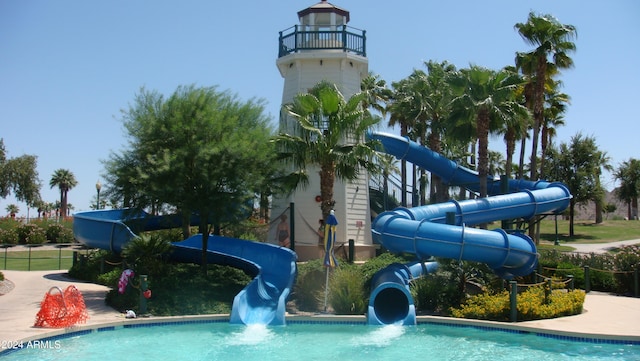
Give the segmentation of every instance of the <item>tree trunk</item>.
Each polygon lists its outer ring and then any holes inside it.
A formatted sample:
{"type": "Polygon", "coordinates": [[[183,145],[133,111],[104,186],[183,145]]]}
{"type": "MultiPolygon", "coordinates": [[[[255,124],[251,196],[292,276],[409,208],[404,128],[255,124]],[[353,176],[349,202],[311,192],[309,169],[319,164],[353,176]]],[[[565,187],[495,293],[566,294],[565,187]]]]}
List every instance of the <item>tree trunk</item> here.
{"type": "Polygon", "coordinates": [[[506,151],[505,170],[505,174],[510,180],[512,171],[513,155],[515,151],[515,133],[512,129],[508,129],[505,137],[506,143],[506,151]]]}
{"type": "Polygon", "coordinates": [[[322,216],[325,221],[329,215],[331,210],[335,207],[335,201],[333,198],[333,191],[335,179],[335,166],[332,162],[331,164],[325,164],[321,165],[320,176],[320,186],[321,206],[322,216]]]}
{"type": "Polygon", "coordinates": [[[187,239],[191,236],[190,231],[190,213],[191,212],[183,211],[181,216],[182,220],[182,229],[183,239],[187,239]]]}
{"type": "MultiPolygon", "coordinates": [[[[489,160],[488,157],[488,146],[489,124],[489,115],[486,109],[482,108],[479,111],[477,121],[478,143],[478,159],[479,191],[480,198],[487,198],[487,181],[489,160]]],[[[483,223],[478,226],[482,229],[487,229],[487,223],[483,223]]]]}
{"type": "Polygon", "coordinates": [[[201,270],[204,276],[207,274],[208,258],[208,246],[209,234],[208,223],[209,215],[207,211],[201,211],[200,214],[199,232],[202,236],[201,262],[201,270]]]}
{"type": "Polygon", "coordinates": [[[595,204],[595,223],[598,224],[602,223],[603,221],[603,210],[602,201],[596,201],[595,204]]]}
{"type": "Polygon", "coordinates": [[[534,181],[538,179],[538,172],[537,155],[540,131],[543,122],[544,92],[544,88],[546,76],[546,66],[547,58],[542,56],[537,59],[536,79],[534,95],[534,110],[533,108],[534,126],[532,139],[531,164],[531,180],[534,181]]]}
{"type": "Polygon", "coordinates": [[[572,197],[572,199],[570,202],[569,224],[569,237],[574,237],[574,216],[575,202],[572,197]]]}
{"type": "Polygon", "coordinates": [[[519,167],[517,177],[517,179],[523,179],[524,175],[524,160],[526,152],[525,153],[526,141],[526,133],[521,140],[520,145],[520,150],[519,167]]]}

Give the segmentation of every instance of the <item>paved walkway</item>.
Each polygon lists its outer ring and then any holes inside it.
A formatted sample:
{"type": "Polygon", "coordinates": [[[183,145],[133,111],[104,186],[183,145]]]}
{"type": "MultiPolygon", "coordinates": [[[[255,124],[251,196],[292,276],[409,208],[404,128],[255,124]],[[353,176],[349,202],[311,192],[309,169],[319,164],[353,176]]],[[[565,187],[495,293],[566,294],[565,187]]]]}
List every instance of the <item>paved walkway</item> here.
{"type": "MultiPolygon", "coordinates": [[[[72,284],[76,286],[84,296],[89,314],[87,326],[124,321],[124,315],[104,304],[104,297],[109,288],[98,285],[69,279],[64,271],[3,271],[5,278],[13,282],[14,288],[0,297],[0,341],[13,341],[37,338],[40,334],[51,333],[53,329],[33,327],[36,315],[46,292],[52,287],[57,286],[63,289],[72,284]]],[[[563,335],[573,335],[606,339],[611,338],[629,340],[640,342],[640,298],[614,296],[602,293],[592,292],[587,295],[584,306],[584,314],[548,320],[531,321],[515,323],[499,323],[500,327],[509,328],[517,327],[533,331],[563,335]]]]}
{"type": "Polygon", "coordinates": [[[66,271],[14,271],[4,270],[5,279],[11,281],[14,288],[0,297],[0,337],[0,341],[12,341],[35,337],[40,334],[51,332],[54,329],[33,327],[37,314],[40,309],[40,304],[51,287],[57,286],[63,290],[70,285],[74,285],[83,295],[89,314],[88,325],[92,325],[116,320],[125,316],[105,305],[104,300],[108,287],[71,279],[66,276],[66,271]]]}
{"type": "Polygon", "coordinates": [[[621,246],[636,245],[640,245],[640,239],[633,239],[635,240],[630,240],[614,242],[604,243],[579,244],[567,243],[562,243],[564,245],[575,248],[575,252],[584,253],[589,253],[602,254],[607,252],[613,249],[623,247],[621,246]]]}

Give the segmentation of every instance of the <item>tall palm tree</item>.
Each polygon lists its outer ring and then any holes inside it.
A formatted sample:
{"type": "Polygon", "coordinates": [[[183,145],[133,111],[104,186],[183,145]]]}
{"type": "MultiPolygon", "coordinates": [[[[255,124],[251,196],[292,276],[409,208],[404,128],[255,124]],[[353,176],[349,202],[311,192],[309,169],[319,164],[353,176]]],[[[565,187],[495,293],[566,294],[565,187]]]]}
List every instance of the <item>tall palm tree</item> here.
{"type": "Polygon", "coordinates": [[[292,167],[290,175],[295,186],[306,186],[308,182],[307,167],[319,167],[321,207],[323,218],[326,219],[334,206],[333,189],[336,180],[349,181],[357,179],[362,169],[372,172],[379,170],[374,161],[376,144],[371,141],[363,141],[366,132],[379,122],[379,118],[371,115],[361,107],[366,94],[361,92],[355,94],[347,101],[334,84],[323,81],[311,88],[308,93],[298,94],[292,102],[283,106],[294,122],[289,133],[279,133],[273,140],[278,148],[280,158],[292,167]]]}
{"type": "Polygon", "coordinates": [[[15,216],[19,211],[19,207],[15,204],[8,204],[5,209],[9,214],[11,218],[15,218],[15,216]]]}
{"type": "Polygon", "coordinates": [[[452,102],[451,120],[453,132],[463,139],[478,139],[478,157],[479,191],[480,197],[487,197],[487,177],[489,170],[489,134],[495,132],[510,118],[526,116],[527,109],[516,101],[516,90],[522,81],[520,77],[507,69],[503,69],[497,72],[483,67],[473,65],[468,69],[462,69],[450,81],[456,91],[456,95],[452,102]]]}
{"type": "Polygon", "coordinates": [[[58,187],[60,191],[60,210],[59,214],[63,217],[67,212],[67,196],[69,191],[77,185],[77,182],[73,173],[66,169],[57,169],[53,174],[49,184],[51,188],[58,187]]]}
{"type": "MultiPolygon", "coordinates": [[[[504,163],[504,174],[508,177],[512,177],[513,159],[517,140],[521,140],[521,150],[525,147],[528,130],[531,123],[531,114],[528,112],[520,117],[514,117],[508,118],[502,126],[497,132],[502,135],[506,146],[506,155],[504,163]]],[[[526,98],[525,94],[526,90],[526,77],[521,77],[522,85],[515,90],[515,101],[526,106],[526,98]]],[[[513,72],[515,76],[519,76],[515,67],[506,67],[505,70],[513,72]]],[[[522,153],[520,157],[524,157],[522,153]]]]}
{"type": "MultiPolygon", "coordinates": [[[[422,79],[424,83],[422,97],[423,111],[426,115],[428,126],[427,144],[430,149],[441,154],[443,149],[442,136],[446,129],[447,120],[449,116],[452,93],[451,88],[447,80],[456,70],[455,66],[445,61],[439,63],[432,60],[424,63],[427,68],[427,76],[422,79]]],[[[441,178],[431,173],[430,202],[445,202],[448,198],[448,191],[441,178]]]]}
{"type": "Polygon", "coordinates": [[[603,169],[608,171],[612,171],[613,169],[610,162],[611,160],[606,151],[598,151],[595,155],[595,191],[593,195],[593,200],[595,204],[595,223],[599,224],[603,222],[603,212],[605,200],[605,190],[601,183],[600,177],[603,169]]]}
{"type": "Polygon", "coordinates": [[[371,108],[379,112],[383,118],[386,116],[387,104],[392,96],[392,91],[388,88],[385,80],[381,79],[379,75],[370,72],[368,76],[361,81],[361,90],[365,95],[363,103],[363,108],[367,111],[371,108]]]}
{"type": "Polygon", "coordinates": [[[523,23],[517,23],[514,27],[526,42],[536,47],[529,55],[535,65],[535,76],[529,80],[534,84],[532,91],[533,98],[532,109],[534,123],[533,128],[531,162],[531,179],[537,179],[537,154],[540,129],[543,123],[544,116],[543,112],[544,104],[545,84],[548,77],[548,64],[550,58],[557,70],[570,68],[574,65],[569,53],[575,51],[576,47],[572,40],[578,35],[575,26],[561,24],[557,19],[550,15],[540,15],[530,12],[527,21],[523,23]]]}
{"type": "Polygon", "coordinates": [[[615,178],[621,182],[620,186],[616,189],[615,193],[617,198],[627,203],[628,215],[628,219],[630,220],[638,216],[638,197],[640,197],[640,160],[631,158],[627,161],[625,161],[616,169],[614,174],[615,178]]]}
{"type": "Polygon", "coordinates": [[[556,129],[560,126],[564,126],[564,114],[570,98],[567,94],[557,91],[561,83],[562,82],[551,79],[548,83],[550,85],[546,93],[545,100],[547,106],[544,110],[544,117],[541,132],[541,139],[540,177],[544,178],[545,163],[547,149],[553,138],[556,134],[556,129]]]}
{"type": "MultiPolygon", "coordinates": [[[[524,98],[525,105],[529,110],[533,110],[533,104],[535,84],[536,80],[535,75],[535,71],[536,65],[535,58],[533,53],[517,52],[515,60],[516,69],[524,76],[525,83],[522,89],[522,94],[524,98]]],[[[517,177],[519,179],[523,179],[525,175],[524,171],[525,167],[526,149],[526,143],[529,136],[529,130],[533,130],[533,117],[531,116],[527,126],[520,137],[520,150],[517,177]]]]}
{"type": "Polygon", "coordinates": [[[383,190],[383,209],[387,211],[387,201],[389,189],[388,183],[390,175],[400,172],[396,164],[397,160],[394,155],[386,154],[378,154],[376,158],[378,166],[379,166],[382,178],[383,190]]]}
{"type": "MultiPolygon", "coordinates": [[[[411,109],[416,108],[411,105],[416,97],[412,90],[411,85],[408,79],[404,79],[392,83],[393,93],[387,110],[390,115],[388,125],[392,127],[398,125],[400,128],[400,136],[409,136],[415,123],[415,118],[411,113],[411,109]]],[[[408,205],[407,198],[407,167],[406,160],[402,159],[401,162],[401,205],[406,207],[408,205]]]]}

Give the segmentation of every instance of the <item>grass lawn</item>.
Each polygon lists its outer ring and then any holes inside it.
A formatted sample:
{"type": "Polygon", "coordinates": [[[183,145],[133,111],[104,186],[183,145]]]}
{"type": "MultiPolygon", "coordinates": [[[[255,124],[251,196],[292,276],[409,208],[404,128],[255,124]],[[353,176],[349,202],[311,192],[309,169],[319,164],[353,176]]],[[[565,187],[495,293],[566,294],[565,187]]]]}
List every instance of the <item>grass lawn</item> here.
{"type": "MultiPolygon", "coordinates": [[[[605,243],[636,239],[640,239],[640,221],[610,220],[606,220],[600,224],[596,224],[592,221],[574,221],[574,236],[569,238],[569,221],[558,219],[558,240],[562,243],[570,246],[572,242],[584,244],[593,243],[605,243]]],[[[550,217],[541,222],[540,238],[541,242],[547,241],[553,243],[556,239],[554,218],[550,217]]]]}
{"type": "Polygon", "coordinates": [[[6,270],[32,271],[47,270],[67,270],[72,266],[73,256],[73,251],[69,250],[32,250],[30,256],[28,251],[10,251],[0,250],[0,268],[6,270]]]}

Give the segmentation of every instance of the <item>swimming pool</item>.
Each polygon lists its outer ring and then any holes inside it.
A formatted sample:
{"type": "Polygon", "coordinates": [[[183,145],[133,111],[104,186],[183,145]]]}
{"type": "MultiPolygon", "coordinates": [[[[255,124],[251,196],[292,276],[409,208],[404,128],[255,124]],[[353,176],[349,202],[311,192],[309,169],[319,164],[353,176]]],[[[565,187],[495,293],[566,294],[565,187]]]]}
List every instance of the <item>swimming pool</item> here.
{"type": "Polygon", "coordinates": [[[232,325],[226,322],[184,322],[177,324],[131,324],[73,333],[50,338],[14,352],[0,354],[1,360],[142,360],[158,359],[165,360],[232,360],[236,361],[295,360],[367,360],[448,360],[453,359],[498,361],[503,360],[640,360],[640,344],[578,342],[518,332],[495,331],[474,327],[460,327],[428,323],[415,326],[392,326],[376,327],[359,324],[333,323],[290,323],[285,327],[250,326],[232,325]]]}

